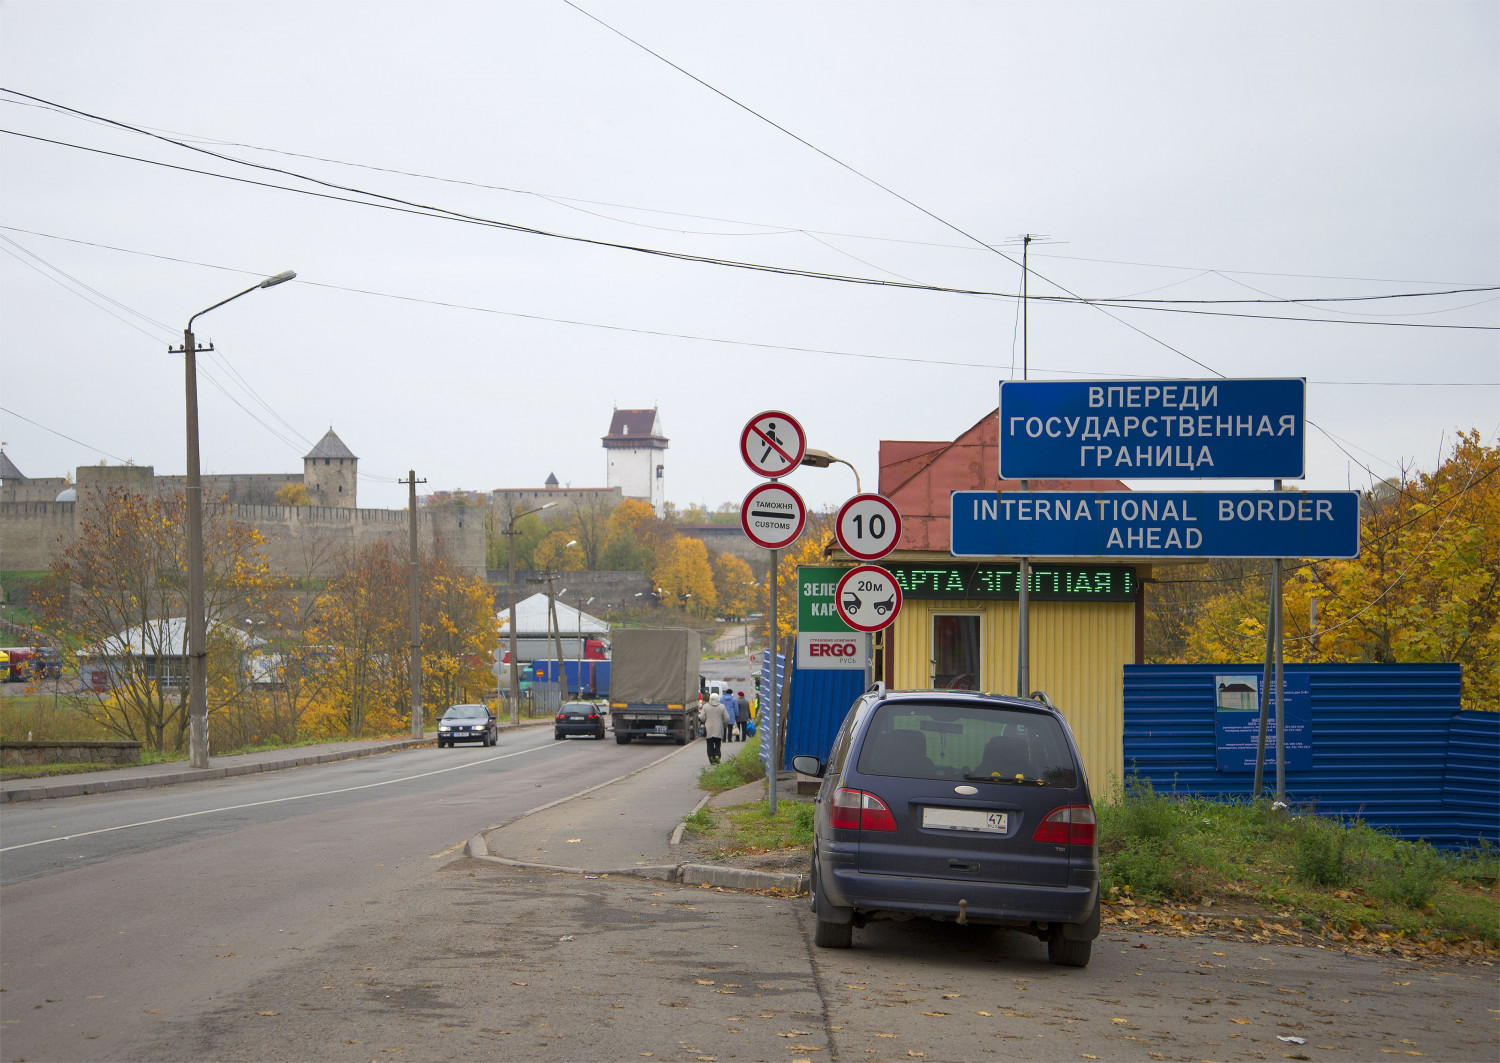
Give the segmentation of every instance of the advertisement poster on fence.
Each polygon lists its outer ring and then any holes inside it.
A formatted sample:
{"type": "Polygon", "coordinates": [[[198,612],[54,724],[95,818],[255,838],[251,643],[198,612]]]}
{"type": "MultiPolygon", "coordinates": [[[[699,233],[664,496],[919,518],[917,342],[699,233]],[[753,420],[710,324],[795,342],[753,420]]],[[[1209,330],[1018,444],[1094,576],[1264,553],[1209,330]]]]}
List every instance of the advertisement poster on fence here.
{"type": "MultiPolygon", "coordinates": [[[[1261,674],[1247,673],[1214,675],[1215,695],[1215,724],[1218,770],[1225,772],[1254,772],[1258,744],[1261,674]]],[[[1310,676],[1306,673],[1283,672],[1283,715],[1286,733],[1284,740],[1287,771],[1310,770],[1312,766],[1312,744],[1310,676]]],[[[1267,720],[1266,769],[1273,770],[1276,764],[1275,741],[1275,706],[1274,693],[1267,720]]]]}

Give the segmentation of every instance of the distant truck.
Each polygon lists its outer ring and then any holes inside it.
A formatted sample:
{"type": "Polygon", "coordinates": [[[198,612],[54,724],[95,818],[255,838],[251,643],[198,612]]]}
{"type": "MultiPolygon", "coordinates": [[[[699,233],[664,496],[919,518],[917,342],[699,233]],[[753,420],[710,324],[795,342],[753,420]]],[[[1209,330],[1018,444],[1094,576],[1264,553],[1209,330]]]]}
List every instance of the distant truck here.
{"type": "Polygon", "coordinates": [[[680,746],[698,735],[701,644],[697,632],[689,629],[623,629],[615,632],[612,643],[611,720],[617,744],[627,744],[637,737],[671,738],[680,746]]]}
{"type": "Polygon", "coordinates": [[[579,660],[564,660],[560,672],[556,660],[537,660],[532,664],[536,681],[555,682],[559,674],[565,677],[566,696],[589,698],[610,696],[612,672],[612,662],[608,660],[579,660]]]}

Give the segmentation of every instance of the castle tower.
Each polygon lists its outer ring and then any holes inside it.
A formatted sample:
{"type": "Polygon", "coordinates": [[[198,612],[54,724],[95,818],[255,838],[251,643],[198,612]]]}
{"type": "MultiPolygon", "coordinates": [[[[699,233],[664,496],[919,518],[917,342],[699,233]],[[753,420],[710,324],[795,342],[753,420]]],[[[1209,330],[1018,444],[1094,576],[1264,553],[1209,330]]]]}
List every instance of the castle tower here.
{"type": "Polygon", "coordinates": [[[312,505],[356,509],[357,459],[331,428],[304,458],[304,471],[303,482],[312,505]]]}
{"type": "Polygon", "coordinates": [[[664,460],[669,441],[662,434],[657,408],[623,410],[618,408],[614,411],[608,435],[601,440],[607,452],[607,486],[620,489],[623,496],[648,501],[658,516],[662,513],[664,502],[664,460]]]}

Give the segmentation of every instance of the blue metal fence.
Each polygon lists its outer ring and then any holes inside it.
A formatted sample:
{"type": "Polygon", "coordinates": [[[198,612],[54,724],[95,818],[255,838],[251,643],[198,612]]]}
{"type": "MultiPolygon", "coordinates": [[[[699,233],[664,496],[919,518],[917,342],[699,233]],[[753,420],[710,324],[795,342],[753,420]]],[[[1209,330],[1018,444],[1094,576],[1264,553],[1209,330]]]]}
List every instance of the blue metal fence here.
{"type": "MultiPolygon", "coordinates": [[[[1297,770],[1290,755],[1286,775],[1288,800],[1322,814],[1354,817],[1407,838],[1421,838],[1447,848],[1500,839],[1500,713],[1459,712],[1461,673],[1458,665],[1321,664],[1288,666],[1288,674],[1306,675],[1311,694],[1310,768],[1297,770]]],[[[1158,791],[1248,799],[1254,782],[1251,772],[1219,770],[1215,677],[1259,672],[1254,665],[1167,665],[1124,667],[1124,763],[1126,772],[1149,780],[1158,791]]],[[[1267,788],[1274,784],[1274,764],[1267,765],[1267,788]]]]}
{"type": "Polygon", "coordinates": [[[790,712],[786,727],[784,767],[789,767],[793,756],[807,754],[826,760],[840,725],[854,702],[865,689],[866,672],[862,669],[793,669],[790,712]]]}

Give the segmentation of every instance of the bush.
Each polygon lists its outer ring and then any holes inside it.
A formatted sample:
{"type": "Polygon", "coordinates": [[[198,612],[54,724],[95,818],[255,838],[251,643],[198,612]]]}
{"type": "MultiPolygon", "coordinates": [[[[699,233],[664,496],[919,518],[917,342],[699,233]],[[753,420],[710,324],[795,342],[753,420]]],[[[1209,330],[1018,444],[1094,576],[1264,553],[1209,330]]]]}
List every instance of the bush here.
{"type": "Polygon", "coordinates": [[[1149,779],[1132,775],[1126,780],[1121,801],[1113,807],[1113,814],[1110,818],[1111,833],[1116,834],[1122,843],[1164,841],[1170,838],[1181,828],[1180,802],[1156,793],[1149,779]]]}
{"type": "Polygon", "coordinates": [[[1295,838],[1293,868],[1294,876],[1301,882],[1327,886],[1341,886],[1349,879],[1349,868],[1346,856],[1347,832],[1338,822],[1311,817],[1299,820],[1295,838]]]}
{"type": "Polygon", "coordinates": [[[1396,860],[1380,868],[1371,885],[1371,892],[1386,899],[1395,901],[1413,909],[1421,908],[1430,903],[1447,871],[1447,861],[1431,846],[1424,841],[1399,847],[1395,854],[1396,860]]]}

